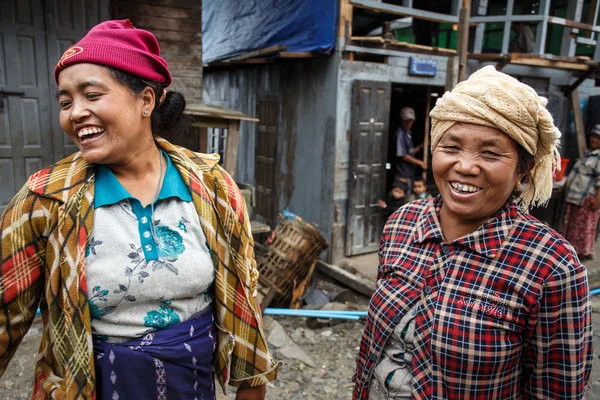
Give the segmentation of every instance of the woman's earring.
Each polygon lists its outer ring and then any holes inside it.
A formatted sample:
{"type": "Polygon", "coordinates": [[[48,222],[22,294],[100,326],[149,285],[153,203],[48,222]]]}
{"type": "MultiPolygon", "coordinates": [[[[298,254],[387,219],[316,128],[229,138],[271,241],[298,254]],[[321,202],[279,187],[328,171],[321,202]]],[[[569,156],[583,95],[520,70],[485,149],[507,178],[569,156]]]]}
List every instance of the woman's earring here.
{"type": "Polygon", "coordinates": [[[147,116],[148,114],[148,110],[145,109],[143,112],[143,114],[147,116]]]}

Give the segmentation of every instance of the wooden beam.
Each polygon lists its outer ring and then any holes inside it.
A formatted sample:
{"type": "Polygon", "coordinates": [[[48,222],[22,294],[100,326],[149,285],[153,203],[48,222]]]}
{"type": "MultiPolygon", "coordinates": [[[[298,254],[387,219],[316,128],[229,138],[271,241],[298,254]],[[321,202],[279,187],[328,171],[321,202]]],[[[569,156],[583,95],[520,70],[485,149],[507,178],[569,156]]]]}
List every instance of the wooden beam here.
{"type": "Polygon", "coordinates": [[[595,68],[591,68],[587,71],[582,72],[575,82],[568,87],[564,92],[565,96],[569,96],[573,91],[577,89],[580,84],[587,79],[594,75],[597,69],[595,68]]]}
{"type": "Polygon", "coordinates": [[[596,32],[600,32],[600,26],[583,23],[565,19],[565,18],[550,16],[548,18],[548,22],[554,24],[563,26],[596,32]]]}
{"type": "Polygon", "coordinates": [[[415,52],[419,51],[445,55],[452,56],[457,54],[456,50],[452,49],[443,48],[435,46],[431,46],[421,45],[404,42],[395,41],[391,41],[390,44],[397,47],[402,47],[415,52]]]}
{"type": "Polygon", "coordinates": [[[225,170],[229,173],[232,178],[235,179],[235,174],[237,165],[239,142],[239,130],[240,122],[236,120],[230,120],[228,130],[226,142],[225,156],[224,165],[225,170]]]}
{"type": "Polygon", "coordinates": [[[366,42],[383,44],[392,42],[389,40],[386,41],[383,37],[375,36],[354,36],[350,38],[353,41],[366,42]]]}
{"type": "Polygon", "coordinates": [[[353,11],[353,7],[349,0],[340,0],[339,4],[341,4],[339,8],[340,12],[338,28],[338,38],[344,38],[348,40],[352,35],[352,27],[353,11]]]}
{"type": "Polygon", "coordinates": [[[521,59],[515,59],[511,60],[511,64],[523,65],[550,68],[557,69],[574,70],[585,71],[589,69],[588,65],[584,64],[569,62],[557,61],[542,59],[532,59],[525,58],[521,59]]]}
{"type": "Polygon", "coordinates": [[[353,274],[335,265],[328,264],[318,259],[317,264],[317,270],[322,273],[342,283],[348,287],[368,297],[372,296],[375,286],[375,282],[374,282],[353,274]]]}
{"type": "Polygon", "coordinates": [[[458,17],[450,15],[432,12],[414,8],[394,5],[373,0],[350,0],[350,2],[353,6],[366,9],[377,12],[381,12],[390,14],[403,16],[443,23],[458,23],[458,17]]]}
{"type": "Polygon", "coordinates": [[[585,153],[586,149],[585,131],[581,109],[580,104],[579,94],[577,88],[571,92],[570,96],[572,109],[573,113],[573,118],[576,131],[577,141],[579,154],[580,158],[585,153]]]}
{"type": "Polygon", "coordinates": [[[221,63],[228,63],[237,62],[259,57],[276,54],[286,50],[287,46],[283,44],[271,46],[265,48],[249,52],[244,54],[219,61],[221,63]]]}
{"type": "Polygon", "coordinates": [[[510,58],[507,58],[501,61],[496,65],[496,69],[499,71],[501,71],[504,67],[510,63],[510,58]]]}
{"type": "Polygon", "coordinates": [[[216,61],[209,64],[205,66],[206,68],[221,67],[232,67],[236,65],[244,65],[267,64],[272,63],[277,59],[273,58],[255,58],[251,59],[243,60],[235,62],[224,62],[216,61]]]}
{"type": "Polygon", "coordinates": [[[482,62],[492,62],[496,61],[500,63],[499,65],[514,64],[557,69],[581,71],[587,71],[591,68],[597,68],[600,66],[599,61],[587,60],[576,57],[562,57],[545,55],[541,56],[537,54],[513,53],[508,55],[498,54],[469,54],[468,57],[472,59],[476,59],[482,62]]]}
{"type": "Polygon", "coordinates": [[[415,44],[404,42],[395,41],[395,40],[382,42],[376,39],[370,40],[364,40],[363,37],[354,37],[346,46],[345,50],[360,53],[360,52],[393,56],[398,54],[393,54],[394,51],[399,51],[433,55],[454,56],[456,55],[456,50],[415,44]],[[385,44],[385,49],[382,45],[385,44]]]}
{"type": "Polygon", "coordinates": [[[280,58],[316,58],[325,57],[325,55],[312,53],[310,52],[282,52],[278,54],[280,58]]]}
{"type": "Polygon", "coordinates": [[[458,72],[458,82],[464,81],[466,77],[467,54],[469,39],[469,24],[471,0],[462,0],[462,6],[460,10],[459,17],[457,49],[459,67],[458,72]]]}
{"type": "Polygon", "coordinates": [[[299,299],[306,293],[306,291],[309,283],[316,268],[317,261],[314,261],[311,265],[305,277],[298,285],[294,284],[294,287],[291,301],[288,308],[294,309],[298,309],[302,304],[302,300],[299,299]]]}
{"type": "MultiPolygon", "coordinates": [[[[426,97],[425,120],[424,138],[423,149],[423,161],[428,165],[429,157],[430,127],[430,119],[429,114],[431,110],[431,86],[427,86],[426,97]]],[[[423,173],[423,178],[427,179],[427,169],[423,173]]]]}
{"type": "MultiPolygon", "coordinates": [[[[474,25],[482,23],[499,23],[507,21],[507,15],[498,15],[496,16],[474,16],[470,19],[471,21],[471,25],[474,25]]],[[[511,15],[510,18],[512,22],[518,21],[527,22],[539,22],[543,21],[543,15],[530,14],[528,15],[511,15]]]]}
{"type": "Polygon", "coordinates": [[[458,58],[455,54],[454,56],[448,56],[447,69],[445,86],[444,91],[451,91],[458,82],[458,58]]]}
{"type": "Polygon", "coordinates": [[[382,37],[385,39],[392,39],[391,26],[391,21],[384,21],[382,27],[382,37]]]}

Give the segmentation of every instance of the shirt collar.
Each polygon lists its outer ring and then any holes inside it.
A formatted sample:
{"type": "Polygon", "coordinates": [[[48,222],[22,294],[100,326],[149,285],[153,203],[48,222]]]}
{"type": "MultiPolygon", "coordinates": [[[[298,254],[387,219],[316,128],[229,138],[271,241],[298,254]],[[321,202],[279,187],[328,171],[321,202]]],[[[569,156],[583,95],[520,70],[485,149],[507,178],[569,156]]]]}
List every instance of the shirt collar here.
{"type": "MultiPolygon", "coordinates": [[[[490,258],[493,258],[506,238],[518,216],[519,210],[515,200],[511,197],[504,206],[485,222],[474,231],[466,235],[455,240],[454,243],[462,245],[490,258]]],[[[440,196],[438,196],[429,202],[429,206],[425,211],[425,215],[420,218],[415,230],[414,241],[418,243],[434,239],[444,241],[439,220],[439,215],[443,202],[440,196]]]]}
{"type": "MultiPolygon", "coordinates": [[[[134,199],[121,184],[110,169],[104,165],[97,165],[95,183],[94,208],[115,204],[125,199],[134,199]]],[[[167,166],[165,175],[159,195],[156,201],[166,199],[172,197],[176,197],[183,201],[190,202],[192,198],[188,188],[177,170],[173,165],[168,155],[161,151],[167,160],[167,166]]]]}

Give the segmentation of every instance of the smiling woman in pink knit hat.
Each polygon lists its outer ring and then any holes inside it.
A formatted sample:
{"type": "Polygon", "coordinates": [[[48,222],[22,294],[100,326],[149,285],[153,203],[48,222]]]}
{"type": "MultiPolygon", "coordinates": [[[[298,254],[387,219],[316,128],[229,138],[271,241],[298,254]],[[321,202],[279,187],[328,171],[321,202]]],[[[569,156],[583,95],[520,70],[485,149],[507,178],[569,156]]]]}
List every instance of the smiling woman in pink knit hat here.
{"type": "Polygon", "coordinates": [[[159,135],[186,132],[185,101],[180,93],[166,90],[172,79],[155,37],[126,20],[102,22],[66,51],[55,68],[60,124],[80,151],[32,175],[5,210],[0,219],[0,376],[5,370],[40,307],[44,331],[36,364],[33,398],[74,399],[215,399],[214,373],[225,391],[227,385],[238,386],[237,399],[264,399],[266,383],[275,379],[279,366],[270,355],[263,332],[260,311],[255,300],[258,274],[253,256],[253,241],[247,212],[243,198],[230,176],[218,165],[218,156],[198,154],[166,142],[159,135]]]}
{"type": "Polygon", "coordinates": [[[570,244],[557,233],[528,214],[527,207],[547,202],[552,190],[552,173],[558,157],[559,132],[546,108],[546,101],[530,87],[488,65],[476,72],[438,100],[430,115],[432,119],[431,141],[433,174],[440,193],[436,198],[413,201],[403,206],[388,219],[381,240],[377,284],[371,301],[356,366],[354,399],[572,399],[582,399],[592,366],[592,321],[586,270],[570,244]]]}

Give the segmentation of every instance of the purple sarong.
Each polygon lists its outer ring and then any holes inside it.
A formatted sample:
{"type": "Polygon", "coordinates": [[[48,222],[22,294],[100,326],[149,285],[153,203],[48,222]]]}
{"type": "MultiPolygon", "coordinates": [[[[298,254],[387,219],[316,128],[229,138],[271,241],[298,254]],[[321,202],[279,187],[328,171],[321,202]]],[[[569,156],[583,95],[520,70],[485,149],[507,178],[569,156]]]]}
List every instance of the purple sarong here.
{"type": "Polygon", "coordinates": [[[95,359],[97,400],[151,399],[193,399],[212,400],[216,398],[212,370],[213,353],[216,346],[216,336],[212,306],[191,319],[145,335],[127,342],[115,344],[94,339],[94,353],[95,359]]]}

